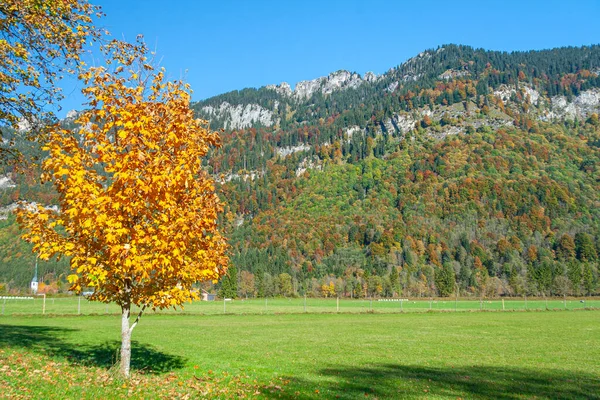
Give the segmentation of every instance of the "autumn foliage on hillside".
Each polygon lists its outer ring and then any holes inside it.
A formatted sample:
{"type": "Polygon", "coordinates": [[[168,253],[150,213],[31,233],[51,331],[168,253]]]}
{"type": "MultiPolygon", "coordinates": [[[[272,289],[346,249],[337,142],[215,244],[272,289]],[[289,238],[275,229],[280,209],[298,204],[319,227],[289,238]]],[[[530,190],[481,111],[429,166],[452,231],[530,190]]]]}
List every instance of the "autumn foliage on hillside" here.
{"type": "MultiPolygon", "coordinates": [[[[308,295],[374,296],[489,295],[578,295],[598,292],[598,256],[600,252],[599,200],[600,144],[598,113],[593,107],[576,116],[557,114],[551,102],[558,99],[569,104],[585,91],[592,98],[600,86],[600,47],[563,48],[544,51],[504,53],[450,45],[414,57],[373,81],[327,94],[317,91],[302,102],[267,88],[233,91],[192,105],[199,116],[205,106],[256,104],[272,112],[274,125],[223,131],[221,148],[210,150],[204,167],[216,179],[225,211],[222,221],[232,246],[230,275],[214,289],[229,296],[308,295]]],[[[19,184],[27,198],[53,199],[50,191],[19,184]]],[[[210,116],[213,128],[224,126],[226,116],[210,116]]],[[[17,194],[7,189],[2,200],[7,205],[17,194]]],[[[47,265],[48,271],[60,276],[61,268],[47,265]]],[[[12,258],[0,264],[0,268],[11,268],[12,258]]]]}
{"type": "Polygon", "coordinates": [[[293,159],[268,167],[264,178],[224,184],[224,193],[234,200],[227,205],[235,213],[251,213],[247,225],[234,231],[235,265],[254,274],[254,294],[277,294],[281,274],[290,274],[300,289],[315,295],[324,295],[323,285],[336,284],[338,294],[344,296],[448,295],[457,291],[471,295],[586,294],[597,291],[597,272],[599,225],[598,205],[600,156],[597,125],[590,123],[578,126],[540,124],[535,133],[508,127],[494,131],[483,129],[472,134],[451,136],[442,141],[420,140],[382,158],[367,158],[355,164],[337,164],[330,159],[323,171],[311,170],[296,178],[293,159]]]}

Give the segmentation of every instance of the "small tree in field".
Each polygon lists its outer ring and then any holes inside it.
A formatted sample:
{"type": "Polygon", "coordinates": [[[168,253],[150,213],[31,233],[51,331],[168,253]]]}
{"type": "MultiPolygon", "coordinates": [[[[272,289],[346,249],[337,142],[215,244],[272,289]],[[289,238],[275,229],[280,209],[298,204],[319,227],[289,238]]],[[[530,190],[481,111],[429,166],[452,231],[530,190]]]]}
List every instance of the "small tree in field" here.
{"type": "Polygon", "coordinates": [[[80,76],[86,86],[84,90],[90,108],[78,118],[79,130],[54,129],[45,148],[50,153],[43,163],[43,179],[52,181],[59,194],[60,207],[58,211],[41,207],[23,206],[19,212],[19,221],[26,231],[24,238],[33,244],[41,259],[64,255],[70,257],[73,274],[68,277],[74,291],[80,291],[85,287],[94,288],[90,300],[118,303],[122,311],[121,373],[129,377],[132,332],[145,308],[160,309],[179,306],[198,297],[192,286],[196,282],[219,279],[227,270],[226,242],[217,229],[217,214],[222,210],[212,179],[202,167],[202,160],[211,146],[219,145],[218,134],[209,130],[206,121],[196,120],[189,106],[190,96],[188,86],[180,82],[166,82],[163,70],[158,71],[146,61],[147,50],[144,44],[128,45],[114,41],[105,47],[112,70],[101,67],[91,68],[80,76]],[[130,324],[130,314],[133,304],[142,308],[136,319],[130,324]]]}

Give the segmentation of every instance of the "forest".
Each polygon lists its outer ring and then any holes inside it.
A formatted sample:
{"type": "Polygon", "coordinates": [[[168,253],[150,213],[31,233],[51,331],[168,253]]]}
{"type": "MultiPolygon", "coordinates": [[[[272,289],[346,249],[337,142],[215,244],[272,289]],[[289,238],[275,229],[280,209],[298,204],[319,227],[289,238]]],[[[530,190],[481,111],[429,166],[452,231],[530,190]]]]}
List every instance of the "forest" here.
{"type": "MultiPolygon", "coordinates": [[[[423,52],[373,81],[329,94],[318,92],[303,100],[287,97],[268,88],[248,89],[227,93],[195,104],[196,113],[203,118],[202,106],[222,104],[258,104],[277,113],[278,124],[222,131],[223,146],[206,157],[205,166],[220,182],[217,189],[226,206],[220,222],[229,237],[231,264],[229,274],[213,287],[204,287],[225,297],[302,296],[328,297],[519,296],[579,296],[599,293],[600,223],[600,124],[597,110],[577,117],[545,117],[552,108],[552,99],[562,95],[570,103],[583,92],[600,88],[600,46],[508,53],[487,51],[463,46],[449,45],[423,52]],[[396,122],[403,118],[410,121],[408,128],[396,122]],[[497,91],[510,92],[509,98],[502,98],[497,91]],[[532,100],[532,90],[539,94],[539,101],[532,100]]],[[[18,239],[19,231],[11,214],[0,223],[0,291],[23,290],[32,276],[35,259],[28,245],[18,239]]],[[[50,205],[57,201],[51,189],[36,182],[36,169],[16,173],[7,166],[4,171],[16,184],[0,191],[2,206],[24,199],[50,205]]],[[[41,275],[48,291],[65,291],[68,260],[40,264],[41,275]]],[[[225,121],[212,118],[212,129],[221,129],[225,121]]]]}

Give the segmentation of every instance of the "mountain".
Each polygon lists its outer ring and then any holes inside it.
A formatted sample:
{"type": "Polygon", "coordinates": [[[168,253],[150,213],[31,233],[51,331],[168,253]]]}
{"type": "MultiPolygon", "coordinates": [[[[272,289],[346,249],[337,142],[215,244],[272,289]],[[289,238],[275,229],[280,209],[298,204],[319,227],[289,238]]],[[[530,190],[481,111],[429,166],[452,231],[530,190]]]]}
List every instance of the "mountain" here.
{"type": "MultiPolygon", "coordinates": [[[[222,286],[241,295],[292,295],[307,292],[314,295],[379,296],[419,296],[450,295],[458,288],[463,295],[580,294],[598,292],[598,260],[600,245],[600,46],[506,53],[453,45],[447,45],[423,52],[381,75],[338,71],[315,80],[298,82],[293,89],[287,83],[226,93],[194,104],[195,111],[216,129],[224,128],[222,148],[208,156],[207,167],[220,181],[220,191],[227,205],[222,222],[232,245],[232,273],[222,286]]],[[[53,204],[51,191],[13,174],[14,187],[2,188],[0,199],[7,206],[17,197],[53,204]]],[[[0,279],[20,287],[27,281],[17,277],[11,263],[24,259],[24,251],[17,258],[14,239],[1,236],[14,226],[10,217],[0,229],[0,247],[6,256],[0,262],[0,279]]],[[[53,266],[54,278],[65,271],[59,266],[53,266]]]]}

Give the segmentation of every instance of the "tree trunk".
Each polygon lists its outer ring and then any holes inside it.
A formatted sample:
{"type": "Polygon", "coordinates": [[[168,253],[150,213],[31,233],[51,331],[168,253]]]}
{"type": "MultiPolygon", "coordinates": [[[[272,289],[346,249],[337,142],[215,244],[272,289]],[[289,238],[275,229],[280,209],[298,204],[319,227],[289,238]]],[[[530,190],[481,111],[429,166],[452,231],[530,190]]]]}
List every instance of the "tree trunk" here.
{"type": "Polygon", "coordinates": [[[129,378],[130,374],[131,346],[131,332],[129,324],[130,310],[130,306],[130,304],[122,305],[122,318],[121,331],[122,343],[121,348],[120,371],[121,375],[126,378],[129,378]]]}

